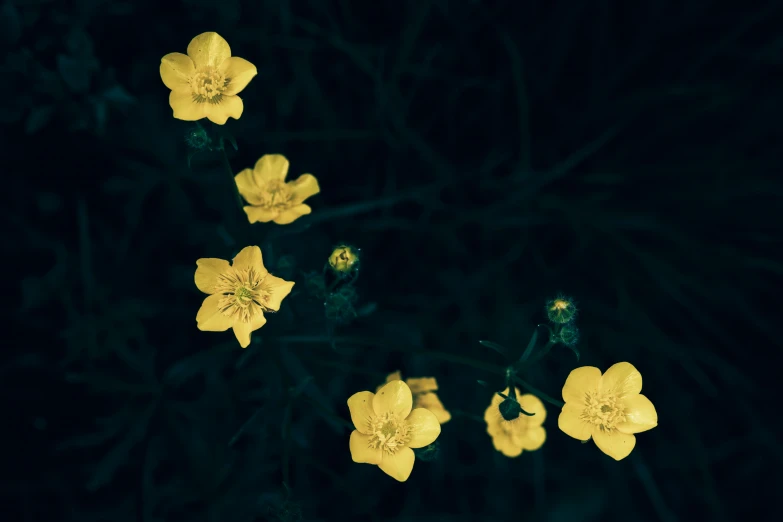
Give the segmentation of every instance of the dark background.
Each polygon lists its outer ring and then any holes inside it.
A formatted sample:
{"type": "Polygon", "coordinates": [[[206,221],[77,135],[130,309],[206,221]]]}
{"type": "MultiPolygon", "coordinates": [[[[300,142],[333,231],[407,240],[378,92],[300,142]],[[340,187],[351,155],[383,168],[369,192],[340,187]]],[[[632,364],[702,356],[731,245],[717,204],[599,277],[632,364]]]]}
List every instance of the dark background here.
{"type": "Polygon", "coordinates": [[[5,444],[1,479],[3,520],[133,521],[391,520],[453,521],[482,520],[594,521],[748,519],[774,509],[780,464],[779,407],[781,174],[782,4],[698,2],[344,1],[107,1],[1,0],[3,57],[0,90],[6,316],[14,325],[5,333],[1,370],[5,444]],[[632,455],[619,463],[557,430],[557,409],[549,404],[544,448],[509,460],[494,450],[481,418],[492,394],[477,379],[501,390],[503,357],[477,343],[485,338],[520,351],[544,317],[543,304],[561,290],[579,301],[580,361],[560,346],[524,378],[556,398],[571,368],[628,361],[638,368],[659,415],[659,427],[639,435],[632,455]],[[199,154],[188,168],[185,137],[194,125],[173,119],[158,67],[164,53],[185,51],[191,37],[215,30],[260,72],[243,92],[245,114],[224,126],[239,145],[228,157],[235,173],[267,153],[283,153],[291,160],[291,177],[310,171],[318,177],[323,192],[309,201],[314,212],[289,226],[244,223],[218,152],[199,154]],[[399,484],[375,467],[350,461],[347,398],[358,390],[372,390],[395,368],[407,376],[435,375],[452,420],[443,426],[437,460],[417,461],[409,481],[399,484]],[[298,284],[244,352],[231,334],[197,331],[194,317],[204,296],[192,284],[196,259],[203,257],[230,258],[250,243],[260,245],[269,270],[298,284]],[[360,308],[364,316],[341,326],[329,321],[307,282],[339,240],[361,247],[360,308]],[[289,388],[305,383],[302,394],[293,399],[289,388]]]}

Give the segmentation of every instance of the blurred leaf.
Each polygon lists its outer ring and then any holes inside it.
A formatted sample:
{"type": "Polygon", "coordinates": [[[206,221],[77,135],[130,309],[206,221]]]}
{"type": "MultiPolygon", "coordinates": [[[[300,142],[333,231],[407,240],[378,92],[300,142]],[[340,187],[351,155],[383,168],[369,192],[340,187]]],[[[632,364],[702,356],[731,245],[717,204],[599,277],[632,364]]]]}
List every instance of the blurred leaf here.
{"type": "Polygon", "coordinates": [[[61,77],[66,84],[73,92],[80,93],[85,93],[89,88],[91,80],[91,72],[90,63],[85,60],[71,57],[61,54],[57,56],[57,67],[61,77]]]}
{"type": "Polygon", "coordinates": [[[0,34],[5,41],[6,44],[15,44],[21,36],[21,23],[18,11],[12,3],[8,0],[6,0],[0,8],[0,34]]]}
{"type": "Polygon", "coordinates": [[[105,99],[110,103],[117,106],[124,106],[136,103],[136,100],[125,88],[118,84],[115,84],[103,91],[102,96],[105,99]]]}
{"type": "Polygon", "coordinates": [[[25,124],[25,133],[29,135],[37,132],[46,126],[53,116],[55,107],[52,105],[35,106],[28,115],[25,124]]]}

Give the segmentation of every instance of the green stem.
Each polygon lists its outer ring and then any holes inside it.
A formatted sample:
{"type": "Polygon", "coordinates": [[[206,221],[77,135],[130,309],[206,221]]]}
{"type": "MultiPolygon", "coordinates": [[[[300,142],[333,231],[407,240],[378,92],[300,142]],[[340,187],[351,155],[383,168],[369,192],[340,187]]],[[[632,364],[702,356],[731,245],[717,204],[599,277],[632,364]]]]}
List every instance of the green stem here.
{"type": "Polygon", "coordinates": [[[241,213],[244,214],[244,204],[241,195],[238,190],[235,179],[233,171],[227,157],[227,155],[221,139],[221,146],[220,146],[222,162],[226,172],[227,172],[229,177],[230,183],[232,187],[238,207],[241,213]]]}
{"type": "Polygon", "coordinates": [[[520,378],[515,376],[514,379],[515,382],[524,388],[529,392],[557,407],[561,408],[564,406],[564,402],[555,399],[534,387],[525,381],[520,378]]]}

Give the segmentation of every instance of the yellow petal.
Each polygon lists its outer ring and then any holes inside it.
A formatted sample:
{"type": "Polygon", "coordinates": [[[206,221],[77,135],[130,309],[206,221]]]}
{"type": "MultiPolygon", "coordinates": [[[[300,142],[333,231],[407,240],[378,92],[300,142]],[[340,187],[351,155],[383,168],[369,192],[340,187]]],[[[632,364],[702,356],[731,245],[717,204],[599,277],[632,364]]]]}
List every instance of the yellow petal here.
{"type": "Polygon", "coordinates": [[[598,368],[589,366],[573,369],[567,378],[562,391],[562,397],[565,402],[584,403],[585,395],[586,391],[592,391],[598,388],[601,377],[601,372],[598,368]]]}
{"type": "Polygon", "coordinates": [[[263,280],[262,285],[263,289],[270,293],[265,306],[274,311],[278,311],[284,298],[289,295],[295,283],[287,281],[271,274],[268,274],[263,280]]]}
{"type": "Polygon", "coordinates": [[[371,421],[375,414],[373,407],[373,399],[375,395],[372,392],[366,391],[354,393],[347,401],[352,421],[355,427],[360,433],[368,435],[372,434],[371,425],[371,421]]]}
{"type": "Polygon", "coordinates": [[[614,431],[610,433],[602,430],[595,430],[593,437],[596,444],[601,451],[618,461],[623,459],[629,455],[635,446],[636,440],[635,435],[614,431]]]}
{"type": "Polygon", "coordinates": [[[546,440],[546,430],[540,426],[530,428],[523,433],[520,439],[522,449],[529,451],[534,451],[540,448],[546,440]]]}
{"type": "Polygon", "coordinates": [[[280,213],[278,210],[273,210],[258,206],[244,206],[243,208],[246,213],[251,224],[258,222],[264,223],[269,222],[278,217],[280,213]]]}
{"type": "Polygon", "coordinates": [[[240,251],[233,259],[233,267],[239,270],[242,270],[251,268],[255,269],[259,277],[266,277],[268,273],[264,266],[263,261],[262,252],[258,246],[247,246],[240,251]]]}
{"type": "Polygon", "coordinates": [[[590,439],[593,433],[594,426],[591,424],[580,419],[583,409],[582,407],[572,403],[566,403],[563,408],[558,418],[558,428],[567,435],[579,440],[585,441],[590,439]]]}
{"type": "Polygon", "coordinates": [[[501,423],[504,420],[495,404],[491,404],[485,411],[484,415],[484,419],[487,425],[487,433],[493,436],[501,432],[501,423]]]}
{"type": "Polygon", "coordinates": [[[657,412],[653,404],[646,396],[640,394],[626,397],[623,401],[625,414],[625,422],[618,424],[617,429],[622,432],[630,434],[644,432],[657,426],[658,420],[657,412]]]}
{"type": "Polygon", "coordinates": [[[523,451],[522,447],[513,443],[511,437],[504,432],[492,437],[493,447],[505,456],[511,458],[518,457],[523,451]]]}
{"type": "Polygon", "coordinates": [[[196,121],[206,117],[206,104],[202,103],[196,103],[193,99],[193,94],[189,91],[174,90],[170,92],[169,100],[170,106],[173,110],[173,117],[185,121],[196,121]]]}
{"type": "Polygon", "coordinates": [[[432,391],[436,391],[438,387],[436,379],[432,377],[422,377],[420,378],[412,378],[406,379],[406,382],[409,386],[413,394],[417,394],[424,393],[432,391]]]}
{"type": "Polygon", "coordinates": [[[273,221],[277,224],[282,225],[291,223],[300,217],[312,213],[312,208],[305,204],[299,204],[280,213],[273,221]]]}
{"type": "Polygon", "coordinates": [[[220,65],[220,69],[223,73],[229,82],[223,94],[230,95],[235,95],[242,91],[257,74],[257,67],[243,58],[235,57],[230,57],[220,65]]]}
{"type": "Polygon", "coordinates": [[[642,376],[634,366],[627,362],[621,362],[613,365],[603,375],[600,382],[600,387],[602,391],[611,391],[621,398],[629,395],[640,394],[642,387],[642,376]]]}
{"type": "Polygon", "coordinates": [[[253,169],[256,183],[257,185],[261,186],[271,181],[284,181],[289,169],[289,163],[285,156],[278,154],[266,154],[257,161],[253,169]]]}
{"type": "Polygon", "coordinates": [[[518,397],[518,402],[524,411],[535,414],[529,417],[522,415],[525,422],[528,426],[540,426],[546,418],[547,412],[543,403],[537,396],[530,394],[525,394],[518,397]]]}
{"type": "Polygon", "coordinates": [[[386,413],[392,413],[399,416],[400,419],[405,419],[410,413],[412,409],[412,395],[408,386],[403,381],[397,380],[384,385],[373,398],[373,409],[377,415],[382,415],[386,413]]]}
{"type": "Polygon", "coordinates": [[[215,293],[219,276],[227,271],[230,266],[226,260],[214,258],[202,258],[197,261],[197,269],[195,273],[195,283],[198,289],[203,292],[209,294],[215,293]]]}
{"type": "Polygon", "coordinates": [[[205,113],[207,118],[214,123],[220,125],[224,125],[229,117],[236,119],[240,118],[243,112],[243,100],[238,96],[223,96],[218,104],[202,103],[205,107],[205,113]]]}
{"type": "Polygon", "coordinates": [[[319,184],[316,178],[311,174],[303,174],[295,180],[286,184],[291,188],[296,203],[301,203],[308,198],[320,192],[319,184]]]}
{"type": "Polygon", "coordinates": [[[190,85],[189,80],[195,73],[195,66],[191,58],[184,54],[180,53],[170,53],[161,58],[160,73],[163,83],[170,89],[184,91],[190,93],[190,85]]]}
{"type": "Polygon", "coordinates": [[[436,393],[414,394],[414,401],[413,408],[425,408],[432,412],[436,417],[441,425],[447,422],[451,419],[451,415],[445,408],[436,393]]]}
{"type": "Polygon", "coordinates": [[[441,432],[441,427],[434,413],[424,408],[413,409],[405,421],[411,429],[411,438],[407,445],[409,448],[420,448],[428,445],[435,441],[441,432]]]}
{"type": "Polygon", "coordinates": [[[253,317],[249,323],[238,321],[234,322],[233,327],[234,333],[242,348],[245,348],[249,346],[251,339],[251,333],[256,330],[262,327],[267,321],[262,312],[259,312],[253,317]]]}
{"type": "Polygon", "coordinates": [[[239,173],[234,177],[240,195],[249,203],[252,205],[258,205],[262,203],[261,190],[255,183],[252,169],[246,168],[239,173]]]}
{"type": "Polygon", "coordinates": [[[233,319],[228,316],[222,314],[219,308],[219,303],[223,296],[219,293],[206,297],[197,313],[197,327],[203,331],[211,331],[215,332],[224,331],[232,327],[233,323],[233,319]]]}
{"type": "Polygon", "coordinates": [[[382,450],[379,448],[374,448],[370,447],[370,436],[363,434],[354,429],[350,436],[349,447],[353,461],[359,463],[365,463],[379,465],[382,459],[382,450]]]}
{"type": "Polygon", "coordinates": [[[207,66],[218,67],[231,56],[231,52],[230,47],[226,40],[215,32],[205,32],[193,38],[187,48],[187,54],[193,61],[197,68],[207,66]]]}
{"type": "Polygon", "coordinates": [[[376,392],[377,392],[386,384],[392,381],[397,380],[401,380],[401,373],[399,370],[392,373],[388,374],[384,383],[376,387],[376,392]]]}
{"type": "Polygon", "coordinates": [[[392,455],[387,453],[382,455],[381,461],[379,465],[380,469],[390,476],[399,481],[404,482],[408,479],[412,471],[415,459],[415,456],[411,448],[404,447],[392,455]]]}

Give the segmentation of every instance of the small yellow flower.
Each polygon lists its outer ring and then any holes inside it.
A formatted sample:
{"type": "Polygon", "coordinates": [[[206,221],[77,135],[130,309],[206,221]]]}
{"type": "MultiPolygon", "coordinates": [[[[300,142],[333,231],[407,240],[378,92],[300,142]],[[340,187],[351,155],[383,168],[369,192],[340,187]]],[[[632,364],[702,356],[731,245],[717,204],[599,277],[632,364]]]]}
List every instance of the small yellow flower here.
{"type": "Polygon", "coordinates": [[[164,84],[171,90],[169,101],[174,118],[189,121],[195,121],[206,117],[214,123],[224,125],[229,117],[237,119],[243,114],[243,100],[237,96],[257,73],[256,67],[245,59],[231,56],[231,50],[226,40],[214,32],[206,32],[194,37],[187,48],[187,54],[177,53],[169,53],[161,59],[160,74],[164,84]]]}
{"type": "Polygon", "coordinates": [[[352,421],[356,429],[351,433],[349,446],[353,462],[378,465],[382,471],[400,482],[407,481],[413,468],[415,456],[411,448],[422,448],[434,442],[442,431],[434,413],[422,408],[413,409],[412,390],[403,381],[395,380],[385,384],[376,394],[369,391],[358,392],[347,400],[352,421]]]}
{"type": "Polygon", "coordinates": [[[335,271],[341,273],[345,273],[349,272],[355,268],[359,260],[358,253],[353,247],[346,245],[340,245],[334,248],[329,258],[329,266],[335,271]]]}
{"type": "MultiPolygon", "coordinates": [[[[506,421],[501,414],[499,408],[504,399],[497,394],[493,396],[490,406],[485,410],[484,418],[487,424],[487,433],[491,436],[495,449],[508,457],[516,457],[522,454],[523,450],[532,451],[539,449],[544,443],[546,439],[546,432],[542,425],[546,417],[546,409],[539,398],[531,394],[520,395],[519,389],[515,388],[517,400],[524,411],[535,414],[529,417],[521,413],[517,419],[506,421]]],[[[507,396],[510,388],[506,388],[503,393],[507,396]]]]}
{"type": "Polygon", "coordinates": [[[196,316],[198,328],[203,331],[224,331],[232,327],[234,333],[242,348],[246,348],[250,343],[251,333],[260,328],[267,322],[263,312],[274,312],[278,311],[284,298],[290,293],[295,283],[284,280],[269,273],[264,266],[261,251],[258,246],[250,246],[242,249],[233,260],[233,265],[229,265],[228,261],[214,258],[203,258],[198,260],[195,275],[195,284],[202,292],[210,294],[204,301],[196,316]]]}
{"type": "Polygon", "coordinates": [[[658,416],[654,406],[646,396],[640,394],[642,387],[642,376],[633,365],[627,362],[621,362],[613,365],[602,375],[598,368],[586,366],[575,369],[570,373],[562,390],[562,395],[565,402],[558,420],[558,426],[566,434],[579,440],[586,441],[592,438],[601,451],[618,461],[628,456],[634,448],[636,441],[635,434],[657,427],[658,416]]]}
{"type": "Polygon", "coordinates": [[[317,179],[311,174],[303,174],[293,181],[285,182],[289,167],[289,162],[282,154],[269,154],[261,157],[256,163],[253,169],[246,168],[234,177],[239,192],[250,205],[244,207],[250,223],[272,221],[281,225],[291,223],[303,215],[310,214],[312,210],[308,205],[302,204],[304,200],[320,192],[320,188],[317,179]]]}
{"type": "MultiPolygon", "coordinates": [[[[407,378],[405,382],[411,390],[413,401],[413,408],[424,408],[433,412],[441,425],[447,422],[452,418],[450,412],[446,410],[436,393],[438,389],[437,380],[433,377],[423,377],[419,378],[407,378]]],[[[388,375],[386,379],[386,383],[402,379],[400,371],[396,371],[388,375]]],[[[376,392],[380,389],[383,385],[377,387],[376,392]]]]}

